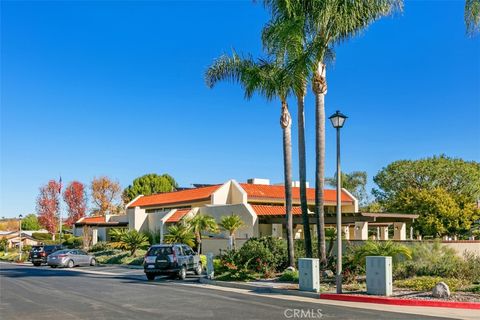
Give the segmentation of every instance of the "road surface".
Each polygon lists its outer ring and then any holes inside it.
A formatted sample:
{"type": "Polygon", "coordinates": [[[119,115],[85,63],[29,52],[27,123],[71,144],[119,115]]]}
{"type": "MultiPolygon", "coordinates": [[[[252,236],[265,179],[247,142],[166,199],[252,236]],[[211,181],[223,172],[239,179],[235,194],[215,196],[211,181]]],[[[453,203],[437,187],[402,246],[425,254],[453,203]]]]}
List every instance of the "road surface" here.
{"type": "Polygon", "coordinates": [[[50,320],[59,319],[236,319],[395,319],[441,319],[416,315],[388,312],[371,309],[363,309],[301,301],[280,299],[260,294],[243,294],[238,292],[212,289],[196,282],[194,276],[185,282],[163,279],[159,279],[153,282],[147,282],[142,271],[116,267],[89,267],[70,269],[52,269],[45,266],[39,267],[0,263],[0,319],[46,319],[50,320]]]}

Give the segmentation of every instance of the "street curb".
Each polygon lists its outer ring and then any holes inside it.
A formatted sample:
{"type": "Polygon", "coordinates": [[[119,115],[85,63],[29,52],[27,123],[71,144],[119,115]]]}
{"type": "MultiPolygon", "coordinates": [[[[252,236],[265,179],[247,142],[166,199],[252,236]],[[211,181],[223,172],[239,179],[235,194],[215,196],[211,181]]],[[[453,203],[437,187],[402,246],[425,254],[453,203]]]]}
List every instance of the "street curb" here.
{"type": "Polygon", "coordinates": [[[199,278],[199,282],[203,284],[207,284],[217,286],[248,290],[249,290],[261,293],[273,293],[287,295],[297,296],[318,299],[320,294],[314,292],[310,292],[294,290],[284,289],[280,289],[268,287],[252,285],[253,284],[235,282],[223,281],[218,281],[209,279],[202,277],[204,278],[199,278]]]}
{"type": "Polygon", "coordinates": [[[354,302],[372,303],[393,305],[410,306],[437,307],[453,308],[468,309],[480,309],[480,303],[476,302],[462,302],[446,301],[424,300],[402,299],[387,297],[365,296],[345,294],[323,293],[320,295],[320,299],[354,302]]]}

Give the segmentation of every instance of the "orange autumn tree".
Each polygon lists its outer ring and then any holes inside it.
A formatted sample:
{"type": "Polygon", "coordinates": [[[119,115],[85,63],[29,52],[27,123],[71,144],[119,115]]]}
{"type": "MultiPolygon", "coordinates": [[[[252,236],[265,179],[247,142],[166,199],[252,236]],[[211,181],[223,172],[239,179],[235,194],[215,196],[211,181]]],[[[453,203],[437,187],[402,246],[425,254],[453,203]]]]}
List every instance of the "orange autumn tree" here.
{"type": "Polygon", "coordinates": [[[95,207],[91,215],[98,216],[104,216],[107,214],[111,214],[118,213],[120,206],[120,202],[121,188],[119,182],[113,181],[109,178],[104,176],[105,177],[93,178],[91,185],[91,192],[92,200],[96,208],[95,207]]]}
{"type": "Polygon", "coordinates": [[[48,183],[40,188],[40,193],[37,199],[36,209],[39,223],[50,233],[54,235],[58,231],[59,213],[59,196],[61,187],[60,183],[54,180],[50,180],[48,183]]]}
{"type": "Polygon", "coordinates": [[[68,217],[65,223],[66,225],[71,226],[77,221],[81,218],[85,216],[87,205],[85,191],[85,187],[82,183],[77,181],[73,181],[68,185],[63,193],[63,199],[67,205],[68,217]]]}

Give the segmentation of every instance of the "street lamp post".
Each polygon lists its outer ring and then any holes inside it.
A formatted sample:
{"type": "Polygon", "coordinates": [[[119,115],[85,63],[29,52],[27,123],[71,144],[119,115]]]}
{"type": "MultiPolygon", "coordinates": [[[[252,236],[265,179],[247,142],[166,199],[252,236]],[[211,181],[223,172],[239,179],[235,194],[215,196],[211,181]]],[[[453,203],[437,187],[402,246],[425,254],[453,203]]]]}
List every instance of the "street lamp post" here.
{"type": "Polygon", "coordinates": [[[19,261],[22,261],[22,228],[21,223],[22,225],[22,219],[23,215],[21,213],[19,216],[20,221],[19,222],[19,261]]]}
{"type": "Polygon", "coordinates": [[[342,228],[341,205],[341,178],[340,155],[340,129],[342,128],[347,117],[341,113],[337,109],[336,113],[329,117],[330,120],[333,126],[336,130],[337,150],[337,171],[336,169],[337,175],[336,183],[337,181],[336,192],[336,217],[337,239],[337,256],[336,279],[336,293],[342,293],[342,228]]]}

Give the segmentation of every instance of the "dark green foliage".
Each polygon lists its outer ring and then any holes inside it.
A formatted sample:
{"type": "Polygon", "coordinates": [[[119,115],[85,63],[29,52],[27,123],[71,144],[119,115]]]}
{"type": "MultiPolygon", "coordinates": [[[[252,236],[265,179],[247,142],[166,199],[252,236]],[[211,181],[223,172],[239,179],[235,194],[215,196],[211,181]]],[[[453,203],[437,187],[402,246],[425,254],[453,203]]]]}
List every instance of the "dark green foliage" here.
{"type": "Polygon", "coordinates": [[[64,246],[68,248],[81,248],[83,245],[83,241],[82,237],[73,237],[73,236],[62,242],[63,246],[64,246]]]}
{"type": "Polygon", "coordinates": [[[36,240],[41,240],[39,241],[46,240],[52,240],[52,234],[48,233],[46,233],[34,232],[33,234],[32,232],[32,237],[36,240]]]}
{"type": "Polygon", "coordinates": [[[21,223],[22,229],[22,230],[26,230],[33,231],[40,230],[41,228],[40,223],[39,225],[38,219],[36,214],[28,214],[27,216],[22,219],[22,225],[21,223]]]}
{"type": "Polygon", "coordinates": [[[282,273],[282,274],[279,278],[280,281],[291,282],[298,283],[299,281],[299,275],[298,271],[296,271],[286,270],[286,271],[282,273]]]}
{"type": "Polygon", "coordinates": [[[129,185],[123,192],[122,197],[124,202],[127,203],[129,202],[139,195],[149,195],[164,192],[170,192],[175,190],[178,186],[173,177],[167,174],[160,175],[152,173],[153,174],[147,174],[137,178],[133,181],[132,185],[129,185]]]}
{"type": "Polygon", "coordinates": [[[103,241],[99,241],[101,242],[98,242],[89,249],[89,252],[96,252],[105,251],[109,249],[110,249],[110,247],[108,243],[103,241]]]}
{"type": "Polygon", "coordinates": [[[437,283],[441,282],[445,282],[448,286],[451,291],[456,291],[468,284],[463,280],[452,278],[447,278],[427,276],[420,277],[415,277],[410,279],[400,280],[395,281],[394,285],[398,287],[411,289],[417,291],[430,291],[434,288],[437,283]]]}
{"type": "MultiPolygon", "coordinates": [[[[350,173],[341,173],[341,187],[346,189],[352,193],[358,200],[361,205],[366,205],[368,196],[366,189],[367,179],[367,173],[363,171],[355,171],[350,173]]],[[[335,188],[337,182],[336,175],[333,177],[325,179],[325,183],[335,188]]]]}

